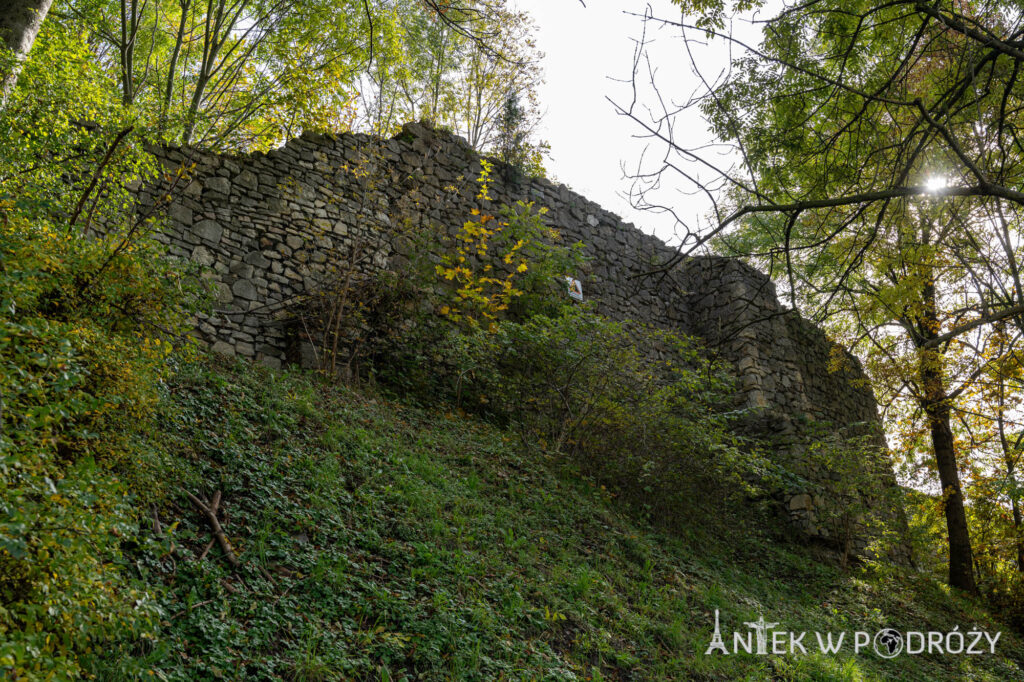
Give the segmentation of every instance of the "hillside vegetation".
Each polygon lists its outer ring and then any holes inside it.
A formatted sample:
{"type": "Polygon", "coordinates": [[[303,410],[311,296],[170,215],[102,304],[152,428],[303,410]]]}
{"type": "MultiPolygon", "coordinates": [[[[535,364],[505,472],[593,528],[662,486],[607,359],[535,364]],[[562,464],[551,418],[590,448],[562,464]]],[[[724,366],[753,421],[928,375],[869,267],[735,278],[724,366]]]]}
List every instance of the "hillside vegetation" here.
{"type": "MultiPolygon", "coordinates": [[[[542,276],[514,321],[500,316],[522,279],[478,299],[460,298],[475,273],[463,276],[447,310],[436,300],[398,333],[382,330],[367,361],[378,379],[349,388],[321,372],[278,371],[212,360],[183,338],[190,312],[203,304],[202,279],[166,259],[150,240],[130,233],[83,239],[23,208],[3,223],[0,280],[3,417],[0,546],[0,670],[13,680],[682,680],[1020,679],[1024,673],[1024,644],[975,600],[961,598],[927,575],[881,561],[840,570],[836,555],[788,538],[766,493],[781,471],[768,454],[731,432],[730,378],[723,368],[702,358],[693,341],[602,319],[586,310],[552,308],[542,276]],[[718,610],[726,635],[763,615],[792,631],[1001,630],[997,655],[877,657],[870,653],[705,656],[718,610]],[[659,342],[674,359],[652,364],[636,348],[659,342]]],[[[551,251],[526,260],[527,271],[543,272],[551,251]]],[[[406,305],[383,319],[392,331],[406,305]]]]}
{"type": "Polygon", "coordinates": [[[127,650],[138,657],[129,664],[109,651],[89,663],[99,679],[128,679],[151,670],[157,679],[435,680],[558,679],[657,680],[885,680],[1012,680],[1024,676],[1024,644],[977,606],[929,579],[877,565],[842,572],[814,552],[748,527],[711,524],[717,505],[709,501],[707,518],[694,518],[686,533],[667,534],[641,518],[577,470],[502,430],[443,408],[416,407],[324,383],[311,375],[198,362],[180,368],[164,390],[159,429],[145,435],[147,455],[139,465],[147,485],[133,491],[133,506],[147,510],[152,499],[166,534],[126,553],[125,575],[155,596],[156,628],[127,650]],[[793,630],[962,629],[1003,630],[997,656],[904,656],[889,662],[874,656],[705,656],[717,608],[729,631],[763,614],[793,630]],[[234,573],[218,546],[209,549],[210,529],[182,491],[209,497],[220,490],[222,518],[241,565],[234,573]]]}
{"type": "MultiPolygon", "coordinates": [[[[566,274],[586,275],[587,244],[567,244],[547,206],[491,200],[490,185],[544,173],[547,143],[539,139],[541,55],[531,18],[506,0],[121,1],[13,0],[0,13],[0,678],[16,682],[650,680],[1024,680],[1024,490],[1018,482],[1024,434],[1012,418],[1024,407],[1021,160],[1020,19],[1002,5],[923,3],[806,3],[758,20],[767,39],[695,91],[683,107],[643,106],[644,85],[625,114],[653,113],[652,137],[669,145],[653,173],[638,165],[632,203],[678,218],[681,247],[745,258],[769,270],[793,309],[819,320],[865,360],[870,388],[885,403],[894,458],[887,458],[866,391],[860,410],[816,412],[744,396],[743,357],[732,368],[706,340],[603,314],[597,305],[567,300],[566,274]],[[465,137],[481,159],[478,177],[422,178],[419,156],[380,175],[410,200],[385,201],[369,163],[332,167],[309,187],[306,217],[224,157],[215,182],[199,187],[191,161],[168,170],[152,153],[159,144],[241,154],[274,149],[299,134],[357,130],[387,138],[414,119],[428,119],[465,137]],[[918,652],[885,659],[875,647],[821,654],[812,636],[892,630],[971,640],[971,633],[1000,634],[990,654],[918,652]],[[719,621],[727,644],[761,618],[790,633],[809,632],[805,653],[708,653],[719,621]],[[221,220],[251,239],[223,263],[195,239],[170,250],[168,225],[181,224],[213,243],[223,238],[221,220]],[[687,151],[672,140],[672,117],[689,109],[708,124],[714,143],[687,151]],[[230,204],[269,200],[289,235],[275,246],[260,220],[247,226],[230,204]],[[281,309],[258,289],[252,259],[295,285],[281,309]],[[386,226],[399,259],[356,239],[351,222],[386,226]],[[460,194],[472,185],[477,205],[443,218],[430,193],[460,194]],[[271,320],[281,345],[271,357],[244,317],[271,320]],[[298,355],[317,371],[229,362],[215,350],[279,364],[298,355]],[[943,491],[936,497],[891,486],[889,462],[903,462],[902,479],[943,491]],[[350,174],[360,188],[332,195],[315,189],[335,173],[350,174]],[[227,344],[215,322],[243,311],[222,308],[237,297],[246,307],[227,344]],[[326,239],[325,224],[347,239],[308,253],[293,242],[326,239]],[[676,170],[684,181],[668,206],[653,195],[676,170]],[[210,193],[226,200],[195,223],[194,200],[210,193]],[[793,529],[790,512],[820,532],[818,545],[793,529]],[[322,209],[334,200],[347,204],[344,221],[322,209]],[[717,167],[731,145],[740,163],[717,167]],[[252,271],[231,283],[213,273],[252,271]]],[[[728,38],[725,27],[761,3],[673,0],[705,38],[728,38]]],[[[614,271],[627,257],[618,234],[584,233],[614,271]]],[[[742,285],[721,279],[694,292],[751,302],[742,285]]],[[[628,279],[666,274],[673,263],[643,256],[628,279]]],[[[654,81],[645,28],[633,56],[654,81]]],[[[791,381],[766,369],[763,384],[785,398],[791,381]]],[[[580,205],[566,206],[581,224],[602,225],[580,205]]],[[[579,129],[598,120],[581,108],[579,129]]],[[[834,400],[826,388],[806,401],[834,400]]]]}

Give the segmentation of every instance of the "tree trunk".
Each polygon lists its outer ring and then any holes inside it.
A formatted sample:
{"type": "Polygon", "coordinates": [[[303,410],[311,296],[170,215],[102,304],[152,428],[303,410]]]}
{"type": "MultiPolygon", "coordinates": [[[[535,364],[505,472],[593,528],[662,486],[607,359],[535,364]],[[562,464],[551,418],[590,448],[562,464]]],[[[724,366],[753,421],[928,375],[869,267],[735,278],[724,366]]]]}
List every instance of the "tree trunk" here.
{"type": "Polygon", "coordinates": [[[168,68],[167,82],[162,103],[159,130],[164,132],[167,121],[167,115],[172,103],[174,81],[181,49],[184,43],[187,25],[191,9],[191,0],[179,0],[179,5],[181,12],[180,19],[168,68]]]}
{"type": "MultiPolygon", "coordinates": [[[[1018,500],[1013,496],[1011,503],[1015,535],[1015,543],[1017,558],[1017,567],[1019,572],[1024,572],[1024,527],[1024,521],[1018,500]]],[[[1011,484],[1016,486],[1015,470],[1013,459],[1007,458],[1008,477],[1011,484]]]]}
{"type": "MultiPolygon", "coordinates": [[[[928,419],[934,454],[942,489],[944,513],[947,526],[949,553],[949,584],[972,594],[978,593],[973,571],[973,557],[951,425],[951,413],[944,380],[944,366],[942,352],[936,349],[918,347],[919,372],[922,392],[920,403],[928,419]]],[[[920,345],[938,336],[941,326],[937,311],[935,281],[927,281],[922,290],[923,309],[918,320],[920,345]]]]}
{"type": "Polygon", "coordinates": [[[1006,434],[1004,413],[1005,405],[1004,395],[1005,387],[1004,380],[1000,375],[999,382],[997,425],[1004,461],[1007,471],[1007,480],[1014,492],[1011,496],[1011,505],[1014,528],[1014,537],[1016,553],[1017,568],[1019,572],[1024,572],[1024,535],[1022,527],[1023,523],[1021,510],[1016,494],[1017,483],[1016,478],[1016,462],[1014,456],[1015,447],[1011,447],[1006,434]]]}
{"type": "Polygon", "coordinates": [[[947,528],[949,549],[949,584],[972,594],[977,592],[973,571],[973,557],[963,497],[961,489],[953,437],[950,425],[950,410],[944,399],[934,400],[926,399],[923,406],[929,419],[932,441],[944,500],[943,505],[947,528]]]}
{"type": "Polygon", "coordinates": [[[14,62],[0,71],[0,109],[4,106],[17,81],[23,61],[27,56],[49,10],[53,0],[8,0],[0,9],[0,36],[6,49],[13,53],[14,62]]]}

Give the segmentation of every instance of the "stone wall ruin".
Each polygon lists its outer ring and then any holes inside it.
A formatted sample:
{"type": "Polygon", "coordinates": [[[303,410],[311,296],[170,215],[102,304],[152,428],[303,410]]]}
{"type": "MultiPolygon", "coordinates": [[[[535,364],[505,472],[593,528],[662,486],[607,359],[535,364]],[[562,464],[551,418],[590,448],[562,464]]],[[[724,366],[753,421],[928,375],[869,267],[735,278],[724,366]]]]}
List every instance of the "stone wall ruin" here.
{"type": "MultiPolygon", "coordinates": [[[[548,208],[547,218],[568,243],[582,241],[588,262],[579,274],[587,299],[596,302],[598,312],[613,318],[637,320],[696,336],[735,368],[742,403],[763,415],[757,428],[769,437],[792,438],[794,422],[807,418],[842,425],[861,423],[878,426],[877,407],[857,360],[830,342],[821,330],[780,305],[769,277],[740,261],[717,257],[689,257],[658,276],[645,276],[674,259],[675,250],[564,186],[541,179],[522,179],[495,174],[490,185],[491,202],[476,199],[481,160],[463,139],[417,124],[406,124],[402,134],[389,141],[355,133],[336,136],[307,134],[274,151],[243,156],[215,155],[188,148],[158,148],[153,150],[168,172],[164,184],[140,190],[140,204],[150,208],[170,193],[167,227],[160,236],[173,255],[206,265],[217,289],[216,306],[197,321],[197,336],[219,353],[242,356],[275,368],[294,358],[294,340],[288,330],[289,312],[305,292],[314,291],[330,276],[332,265],[360,249],[370,254],[357,265],[367,273],[386,268],[401,270],[412,254],[398,224],[454,233],[474,208],[485,212],[523,199],[548,208]],[[170,187],[180,168],[189,181],[170,187]]],[[[810,537],[828,534],[816,523],[816,508],[827,503],[829,472],[807,470],[815,490],[792,490],[782,502],[793,521],[810,537]]]]}

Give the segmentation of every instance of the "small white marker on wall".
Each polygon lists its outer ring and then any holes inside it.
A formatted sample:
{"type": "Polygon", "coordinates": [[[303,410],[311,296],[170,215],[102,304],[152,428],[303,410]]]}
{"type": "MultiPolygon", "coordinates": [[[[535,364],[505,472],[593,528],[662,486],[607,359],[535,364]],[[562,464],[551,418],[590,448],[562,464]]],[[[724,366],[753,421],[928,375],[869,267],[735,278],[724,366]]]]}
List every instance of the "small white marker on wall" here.
{"type": "Polygon", "coordinates": [[[569,276],[565,277],[567,283],[569,296],[574,300],[582,302],[583,300],[582,282],[579,280],[569,276]]]}

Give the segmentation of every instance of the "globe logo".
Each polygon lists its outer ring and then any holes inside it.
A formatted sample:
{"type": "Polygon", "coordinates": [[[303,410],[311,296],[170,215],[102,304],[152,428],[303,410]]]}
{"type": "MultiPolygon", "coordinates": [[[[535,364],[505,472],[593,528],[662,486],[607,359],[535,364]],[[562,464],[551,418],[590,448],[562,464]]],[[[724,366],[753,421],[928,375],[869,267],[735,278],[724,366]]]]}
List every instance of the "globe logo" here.
{"type": "Polygon", "coordinates": [[[899,655],[902,651],[904,644],[902,635],[897,631],[889,627],[878,632],[875,636],[873,642],[873,648],[876,654],[881,657],[886,659],[890,659],[899,655]]]}

